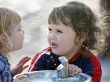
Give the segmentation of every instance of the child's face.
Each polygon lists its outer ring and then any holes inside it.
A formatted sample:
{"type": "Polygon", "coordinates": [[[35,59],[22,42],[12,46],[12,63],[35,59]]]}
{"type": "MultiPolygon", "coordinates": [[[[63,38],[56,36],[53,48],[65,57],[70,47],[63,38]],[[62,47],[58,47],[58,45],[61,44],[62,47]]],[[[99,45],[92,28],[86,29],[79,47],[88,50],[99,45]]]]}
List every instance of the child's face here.
{"type": "Polygon", "coordinates": [[[48,41],[51,48],[54,54],[61,55],[65,55],[73,53],[76,47],[75,41],[76,35],[76,33],[71,27],[63,25],[63,24],[56,25],[54,24],[50,24],[49,27],[48,41]]]}
{"type": "Polygon", "coordinates": [[[22,48],[24,36],[24,32],[21,28],[21,27],[20,23],[16,25],[16,28],[15,26],[12,34],[13,34],[13,42],[12,51],[17,50],[22,48]]]}

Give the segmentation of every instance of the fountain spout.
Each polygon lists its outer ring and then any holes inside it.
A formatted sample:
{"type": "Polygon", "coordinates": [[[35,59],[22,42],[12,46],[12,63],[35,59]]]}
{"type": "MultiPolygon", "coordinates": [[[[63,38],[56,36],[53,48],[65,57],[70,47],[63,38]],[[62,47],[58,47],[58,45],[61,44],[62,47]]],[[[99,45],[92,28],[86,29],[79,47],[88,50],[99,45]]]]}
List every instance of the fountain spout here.
{"type": "Polygon", "coordinates": [[[61,63],[57,68],[58,79],[59,78],[67,78],[68,76],[68,59],[67,61],[66,57],[62,56],[60,58],[59,56],[59,61],[60,59],[61,63]]]}

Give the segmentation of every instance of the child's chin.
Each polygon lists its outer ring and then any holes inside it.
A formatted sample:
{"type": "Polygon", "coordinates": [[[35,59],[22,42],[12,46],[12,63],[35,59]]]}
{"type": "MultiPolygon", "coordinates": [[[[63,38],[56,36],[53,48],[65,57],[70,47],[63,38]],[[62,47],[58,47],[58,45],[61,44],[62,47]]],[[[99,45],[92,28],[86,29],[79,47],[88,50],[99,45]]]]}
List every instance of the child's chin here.
{"type": "Polygon", "coordinates": [[[52,51],[53,53],[57,55],[62,55],[57,51],[52,51]]]}
{"type": "Polygon", "coordinates": [[[20,47],[18,48],[12,50],[14,51],[22,49],[22,47],[20,47]]]}

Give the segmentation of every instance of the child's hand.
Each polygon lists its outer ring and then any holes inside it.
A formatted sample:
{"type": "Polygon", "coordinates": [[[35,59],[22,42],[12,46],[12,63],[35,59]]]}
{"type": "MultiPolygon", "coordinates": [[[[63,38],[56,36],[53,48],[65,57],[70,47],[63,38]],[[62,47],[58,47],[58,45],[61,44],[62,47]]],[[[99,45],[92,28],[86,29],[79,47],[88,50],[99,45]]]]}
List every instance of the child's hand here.
{"type": "Polygon", "coordinates": [[[14,79],[13,82],[31,82],[28,80],[24,80],[14,79]]]}
{"type": "Polygon", "coordinates": [[[69,69],[68,67],[69,73],[70,76],[74,76],[74,75],[82,72],[82,71],[78,66],[71,64],[69,64],[69,69]]]}
{"type": "Polygon", "coordinates": [[[20,73],[25,69],[29,66],[28,65],[24,66],[24,64],[25,64],[32,58],[27,57],[23,57],[25,58],[22,58],[14,69],[12,69],[12,72],[13,76],[20,73]]]}
{"type": "Polygon", "coordinates": [[[26,75],[19,75],[12,81],[15,82],[30,82],[29,79],[30,78],[26,75]]]}

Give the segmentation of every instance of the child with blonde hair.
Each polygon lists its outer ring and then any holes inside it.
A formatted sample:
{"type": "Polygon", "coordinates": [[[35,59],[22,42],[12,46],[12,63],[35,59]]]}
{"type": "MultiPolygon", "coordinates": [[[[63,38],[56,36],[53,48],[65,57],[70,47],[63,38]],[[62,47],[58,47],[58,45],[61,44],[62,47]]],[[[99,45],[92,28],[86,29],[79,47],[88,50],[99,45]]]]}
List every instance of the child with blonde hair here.
{"type": "Polygon", "coordinates": [[[9,53],[11,52],[22,48],[24,31],[22,30],[20,22],[21,22],[21,17],[15,12],[7,8],[1,7],[0,8],[0,82],[12,82],[13,80],[13,76],[17,74],[22,72],[26,67],[27,69],[27,66],[24,66],[25,63],[31,59],[27,57],[24,57],[13,70],[10,70],[10,65],[8,61],[9,53]]]}
{"type": "Polygon", "coordinates": [[[95,33],[100,31],[101,30],[97,28],[95,24],[96,24],[96,19],[93,13],[90,8],[82,3],[73,1],[71,2],[70,2],[65,5],[58,7],[54,8],[50,14],[48,20],[49,25],[48,30],[49,30],[48,37],[48,42],[50,47],[45,49],[42,51],[36,54],[37,55],[33,58],[29,71],[48,70],[54,70],[59,66],[61,62],[57,59],[61,56],[65,56],[69,61],[69,71],[68,71],[71,76],[73,75],[81,72],[90,75],[92,78],[92,82],[100,82],[101,78],[101,72],[102,74],[100,62],[97,57],[89,50],[94,49],[95,43],[97,42],[96,40],[95,33]]]}

